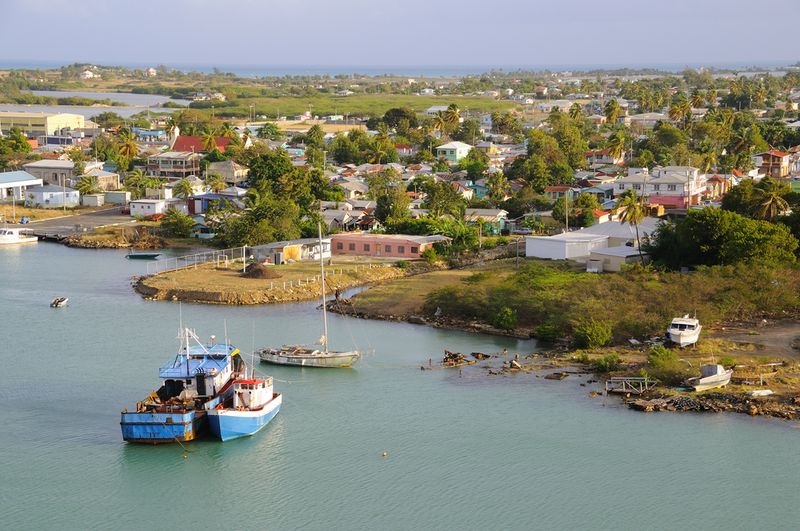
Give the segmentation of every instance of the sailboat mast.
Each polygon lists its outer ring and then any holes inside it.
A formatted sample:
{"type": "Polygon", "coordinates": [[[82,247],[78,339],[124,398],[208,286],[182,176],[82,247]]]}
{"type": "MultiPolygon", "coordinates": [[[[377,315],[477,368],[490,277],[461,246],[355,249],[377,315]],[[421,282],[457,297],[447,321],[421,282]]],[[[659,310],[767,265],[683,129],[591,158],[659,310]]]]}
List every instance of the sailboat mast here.
{"type": "Polygon", "coordinates": [[[328,353],[328,328],[327,319],[326,296],[324,262],[321,223],[318,222],[319,251],[321,274],[321,293],[323,316],[323,339],[322,343],[324,351],[328,353]]]}

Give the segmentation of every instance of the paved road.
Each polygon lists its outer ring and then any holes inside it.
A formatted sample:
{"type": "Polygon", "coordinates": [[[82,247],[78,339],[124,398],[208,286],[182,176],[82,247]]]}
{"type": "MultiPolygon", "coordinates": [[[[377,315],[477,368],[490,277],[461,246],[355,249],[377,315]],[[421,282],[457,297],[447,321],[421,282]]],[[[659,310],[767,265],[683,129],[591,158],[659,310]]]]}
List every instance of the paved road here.
{"type": "Polygon", "coordinates": [[[61,233],[65,233],[72,232],[77,224],[89,230],[102,226],[124,223],[129,223],[135,220],[129,215],[120,213],[120,206],[108,209],[89,213],[32,222],[24,225],[11,225],[11,226],[24,228],[32,230],[36,232],[61,233]]]}

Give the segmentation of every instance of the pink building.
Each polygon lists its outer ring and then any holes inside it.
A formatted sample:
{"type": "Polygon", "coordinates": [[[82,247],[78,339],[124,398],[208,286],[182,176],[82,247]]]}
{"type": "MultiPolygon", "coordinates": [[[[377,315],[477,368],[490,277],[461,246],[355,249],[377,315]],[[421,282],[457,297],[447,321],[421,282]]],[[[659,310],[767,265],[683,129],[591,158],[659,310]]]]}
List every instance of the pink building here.
{"type": "Polygon", "coordinates": [[[450,238],[440,235],[422,236],[366,233],[341,233],[332,236],[332,251],[334,255],[344,255],[382,257],[413,259],[420,258],[421,254],[437,243],[448,242],[450,238]]]}

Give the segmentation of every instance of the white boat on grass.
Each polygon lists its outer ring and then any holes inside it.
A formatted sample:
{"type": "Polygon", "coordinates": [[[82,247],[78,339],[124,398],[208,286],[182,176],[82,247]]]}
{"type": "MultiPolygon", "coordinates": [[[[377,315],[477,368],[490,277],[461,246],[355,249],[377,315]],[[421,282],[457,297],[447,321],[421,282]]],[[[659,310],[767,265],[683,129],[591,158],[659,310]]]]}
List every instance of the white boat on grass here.
{"type": "Polygon", "coordinates": [[[678,346],[683,347],[695,344],[698,340],[702,327],[698,319],[694,318],[690,318],[688,314],[682,317],[673,319],[667,330],[667,336],[670,341],[678,346]]]}
{"type": "Polygon", "coordinates": [[[32,235],[24,229],[14,228],[9,228],[0,228],[0,245],[22,244],[29,243],[34,243],[38,241],[37,237],[32,235]]]}
{"type": "Polygon", "coordinates": [[[262,362],[284,365],[325,368],[336,368],[351,367],[362,356],[358,350],[344,351],[331,351],[328,347],[328,333],[324,262],[322,248],[322,241],[321,224],[318,228],[319,233],[322,303],[323,321],[323,334],[318,343],[321,349],[307,345],[284,345],[280,347],[267,347],[259,350],[258,355],[262,362]]]}
{"type": "Polygon", "coordinates": [[[730,382],[733,371],[732,369],[725,369],[722,365],[715,364],[711,365],[704,365],[701,369],[701,376],[687,379],[685,383],[696,391],[702,391],[725,386],[730,382]]]}

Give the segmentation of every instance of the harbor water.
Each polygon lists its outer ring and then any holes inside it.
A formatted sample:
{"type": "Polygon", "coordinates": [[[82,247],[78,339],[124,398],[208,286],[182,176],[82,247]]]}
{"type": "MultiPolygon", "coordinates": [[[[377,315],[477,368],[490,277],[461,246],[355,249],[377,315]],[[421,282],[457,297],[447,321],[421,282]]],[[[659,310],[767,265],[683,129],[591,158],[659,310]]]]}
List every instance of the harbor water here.
{"type": "Polygon", "coordinates": [[[119,410],[130,408],[158,385],[157,369],[175,353],[180,317],[202,337],[227,335],[244,353],[256,346],[315,340],[320,336],[320,315],[315,303],[249,307],[208,306],[146,301],[131,291],[130,277],[144,272],[144,264],[124,259],[125,251],[91,251],[42,243],[0,249],[3,378],[0,385],[0,503],[3,529],[600,529],[673,528],[794,529],[800,520],[796,489],[800,466],[798,424],[729,414],[645,414],[628,411],[615,398],[589,397],[585,375],[552,382],[532,375],[490,376],[482,368],[420,371],[430,358],[440,357],[443,350],[524,353],[536,348],[534,343],[410,325],[330,316],[332,348],[356,347],[370,352],[353,370],[319,370],[259,365],[260,372],[274,375],[276,389],[285,395],[281,413],[257,436],[224,443],[205,441],[155,447],[123,443],[120,433],[119,410]],[[51,310],[48,302],[55,296],[69,296],[69,307],[51,310]]]}

